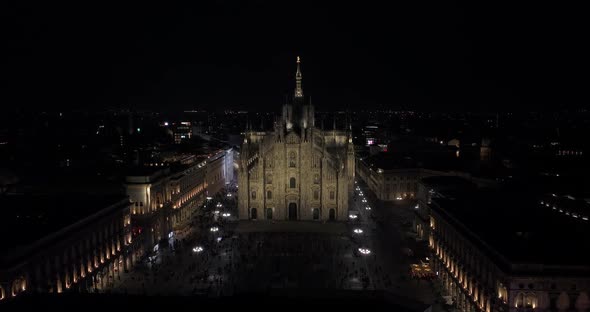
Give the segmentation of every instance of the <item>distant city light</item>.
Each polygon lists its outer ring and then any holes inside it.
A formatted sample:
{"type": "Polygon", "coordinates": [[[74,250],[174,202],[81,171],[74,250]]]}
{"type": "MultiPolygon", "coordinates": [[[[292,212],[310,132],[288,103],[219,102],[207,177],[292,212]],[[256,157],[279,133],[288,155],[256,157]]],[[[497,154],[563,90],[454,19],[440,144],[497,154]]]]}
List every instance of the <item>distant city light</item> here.
{"type": "Polygon", "coordinates": [[[215,214],[217,215],[221,212],[219,210],[215,210],[214,213],[215,214]]]}
{"type": "Polygon", "coordinates": [[[371,207],[370,206],[366,206],[366,210],[371,210],[371,207]]]}
{"type": "Polygon", "coordinates": [[[223,213],[222,216],[225,217],[229,217],[232,215],[229,213],[223,213]]]}
{"type": "Polygon", "coordinates": [[[363,230],[359,228],[355,229],[354,228],[354,233],[357,234],[362,234],[363,232],[363,230]]]}
{"type": "Polygon", "coordinates": [[[168,126],[170,124],[168,122],[164,122],[164,126],[168,126]]]}
{"type": "Polygon", "coordinates": [[[206,197],[207,200],[211,200],[214,198],[207,196],[209,197],[206,197]]]}
{"type": "Polygon", "coordinates": [[[219,228],[217,227],[211,227],[210,230],[212,232],[218,232],[219,230],[219,228]]]}
{"type": "Polygon", "coordinates": [[[350,219],[354,219],[358,218],[358,216],[353,214],[350,214],[349,217],[350,219]]]}
{"type": "Polygon", "coordinates": [[[232,195],[233,194],[229,193],[228,192],[227,197],[232,197],[232,195]]]}
{"type": "Polygon", "coordinates": [[[139,128],[137,128],[137,132],[141,132],[141,129],[139,128]]]}

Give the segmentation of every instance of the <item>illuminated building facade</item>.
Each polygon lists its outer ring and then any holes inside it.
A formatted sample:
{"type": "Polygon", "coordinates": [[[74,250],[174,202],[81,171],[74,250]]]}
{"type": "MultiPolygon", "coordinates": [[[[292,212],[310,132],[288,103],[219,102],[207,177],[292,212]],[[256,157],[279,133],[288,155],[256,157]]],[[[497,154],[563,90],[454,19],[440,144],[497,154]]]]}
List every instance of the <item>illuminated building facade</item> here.
{"type": "Polygon", "coordinates": [[[422,234],[428,238],[428,244],[432,252],[431,265],[436,272],[442,287],[443,295],[452,300],[454,305],[461,311],[505,311],[516,312],[549,311],[586,311],[590,306],[588,295],[590,288],[590,265],[585,256],[585,250],[575,237],[590,237],[587,221],[565,217],[557,218],[550,209],[540,209],[537,201],[527,196],[526,192],[500,189],[481,189],[465,181],[458,181],[456,177],[431,177],[423,180],[419,186],[419,203],[416,207],[418,224],[427,222],[422,228],[422,234]]]}
{"type": "Polygon", "coordinates": [[[418,187],[418,183],[421,178],[438,175],[444,175],[449,174],[444,172],[420,168],[410,159],[379,158],[383,155],[378,155],[366,158],[357,158],[356,163],[356,172],[361,179],[366,182],[368,187],[378,199],[385,202],[412,199],[416,198],[418,187]]]}
{"type": "Polygon", "coordinates": [[[226,183],[233,179],[233,149],[225,149],[217,152],[200,161],[193,157],[191,161],[184,160],[168,167],[144,167],[126,177],[125,190],[132,203],[131,210],[134,228],[133,233],[144,233],[143,237],[146,248],[157,248],[156,246],[162,239],[182,237],[188,231],[191,218],[206,199],[207,195],[212,195],[220,191],[226,183]]]}
{"type": "Polygon", "coordinates": [[[352,193],[355,170],[354,151],[350,129],[326,131],[315,126],[314,106],[303,98],[302,77],[299,58],[297,58],[296,85],[293,101],[283,106],[282,118],[274,122],[274,131],[266,132],[254,131],[248,126],[241,149],[238,175],[239,189],[239,218],[245,220],[267,219],[288,220],[336,220],[343,221],[348,218],[349,197],[352,193]]]}
{"type": "MultiPolygon", "coordinates": [[[[14,238],[14,250],[7,246],[8,250],[0,258],[0,300],[6,300],[27,293],[60,293],[69,291],[84,292],[104,289],[120,272],[130,269],[140,258],[143,253],[142,246],[133,239],[131,231],[130,203],[127,198],[120,196],[93,197],[89,195],[74,196],[69,194],[67,197],[49,198],[45,196],[24,198],[17,200],[19,212],[16,219],[4,216],[25,231],[19,238],[14,238]],[[64,216],[63,211],[71,212],[64,216]],[[40,211],[35,207],[44,207],[40,211]]],[[[8,208],[8,204],[3,201],[3,208],[8,208]]]]}
{"type": "Polygon", "coordinates": [[[185,121],[184,121],[176,124],[175,124],[173,133],[174,135],[174,140],[175,144],[181,144],[182,142],[190,140],[192,136],[192,127],[191,122],[185,121]]]}

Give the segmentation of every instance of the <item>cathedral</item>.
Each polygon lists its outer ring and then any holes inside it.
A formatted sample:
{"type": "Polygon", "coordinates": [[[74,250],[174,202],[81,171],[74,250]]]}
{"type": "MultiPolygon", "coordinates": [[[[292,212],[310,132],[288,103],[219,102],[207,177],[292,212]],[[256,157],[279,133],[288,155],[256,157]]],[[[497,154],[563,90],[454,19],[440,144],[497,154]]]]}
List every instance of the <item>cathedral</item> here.
{"type": "Polygon", "coordinates": [[[326,221],[344,221],[348,219],[348,207],[353,193],[355,168],[354,153],[350,124],[343,130],[332,129],[328,131],[315,126],[314,106],[303,95],[300,58],[297,56],[296,84],[294,95],[291,100],[282,107],[282,117],[276,120],[272,131],[253,131],[249,125],[242,144],[238,173],[238,196],[239,218],[243,220],[287,220],[326,221]]]}

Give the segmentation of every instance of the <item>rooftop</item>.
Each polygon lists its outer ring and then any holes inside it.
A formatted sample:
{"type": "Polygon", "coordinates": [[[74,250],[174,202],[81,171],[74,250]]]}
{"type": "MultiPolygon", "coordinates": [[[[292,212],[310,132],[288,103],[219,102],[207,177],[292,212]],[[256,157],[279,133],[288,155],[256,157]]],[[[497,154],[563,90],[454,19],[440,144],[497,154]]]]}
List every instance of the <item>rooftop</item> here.
{"type": "Polygon", "coordinates": [[[126,197],[122,195],[93,195],[78,193],[67,193],[56,195],[6,195],[0,196],[0,206],[2,210],[2,218],[0,218],[0,232],[4,240],[4,251],[17,251],[25,248],[51,234],[55,233],[88,217],[110,206],[123,201],[126,197]]]}
{"type": "Polygon", "coordinates": [[[387,153],[383,152],[368,157],[363,160],[368,166],[375,170],[379,169],[388,170],[399,169],[416,168],[417,166],[416,162],[410,157],[405,157],[399,154],[391,153],[387,153]]]}
{"type": "MultiPolygon", "coordinates": [[[[467,192],[460,191],[460,187],[439,192],[433,200],[438,206],[435,210],[451,216],[512,264],[537,264],[562,266],[567,265],[588,265],[587,259],[584,255],[586,250],[579,240],[583,237],[590,237],[590,223],[565,217],[558,216],[549,209],[542,208],[537,197],[523,189],[479,189],[467,192]]],[[[482,244],[477,238],[473,238],[476,243],[482,244]]],[[[444,179],[450,181],[455,179],[444,179]]],[[[462,227],[455,225],[458,229],[462,227]]],[[[459,185],[463,184],[457,181],[459,185]]]]}

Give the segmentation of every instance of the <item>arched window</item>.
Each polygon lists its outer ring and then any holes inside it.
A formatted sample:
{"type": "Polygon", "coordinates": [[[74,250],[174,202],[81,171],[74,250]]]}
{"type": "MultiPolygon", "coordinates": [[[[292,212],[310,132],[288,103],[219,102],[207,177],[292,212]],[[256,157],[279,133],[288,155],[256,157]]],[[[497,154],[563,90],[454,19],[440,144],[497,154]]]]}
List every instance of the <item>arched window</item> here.
{"type": "Polygon", "coordinates": [[[330,192],[330,198],[331,200],[335,199],[335,193],[332,189],[330,192]]]}
{"type": "Polygon", "coordinates": [[[267,184],[272,184],[273,177],[272,174],[268,174],[267,177],[267,181],[266,179],[267,184]]]}
{"type": "Polygon", "coordinates": [[[296,167],[296,153],[294,152],[290,152],[289,155],[289,167],[294,168],[296,167]]]}
{"type": "Polygon", "coordinates": [[[256,198],[256,191],[252,191],[251,193],[251,197],[254,201],[256,198]]]}
{"type": "Polygon", "coordinates": [[[314,200],[318,200],[319,198],[319,190],[314,190],[313,194],[313,198],[314,200]]]}
{"type": "Polygon", "coordinates": [[[268,190],[267,193],[267,199],[272,199],[272,191],[268,190]]]}
{"type": "Polygon", "coordinates": [[[319,174],[315,174],[314,177],[314,184],[319,184],[320,179],[319,174]]]}
{"type": "Polygon", "coordinates": [[[291,179],[290,177],[290,188],[296,188],[296,179],[292,177],[291,179]]]}

